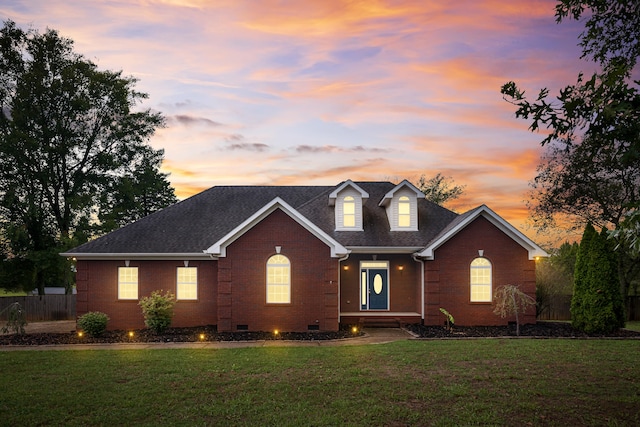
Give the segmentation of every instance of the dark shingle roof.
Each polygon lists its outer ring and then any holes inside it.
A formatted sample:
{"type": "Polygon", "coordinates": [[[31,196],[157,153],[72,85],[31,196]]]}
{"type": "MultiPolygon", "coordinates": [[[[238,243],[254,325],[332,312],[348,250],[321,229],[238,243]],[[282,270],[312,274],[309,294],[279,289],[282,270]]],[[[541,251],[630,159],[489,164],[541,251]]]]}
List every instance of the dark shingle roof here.
{"type": "Polygon", "coordinates": [[[383,196],[396,186],[388,182],[357,182],[358,186],[370,194],[363,208],[363,227],[365,231],[359,232],[335,231],[334,207],[329,205],[329,194],[337,187],[333,186],[220,186],[211,188],[108,234],[68,251],[75,254],[115,254],[119,253],[162,254],[172,254],[201,253],[278,196],[326,233],[344,246],[401,247],[423,247],[457,218],[457,214],[424,199],[418,201],[420,231],[390,231],[385,209],[377,205],[383,196]]]}

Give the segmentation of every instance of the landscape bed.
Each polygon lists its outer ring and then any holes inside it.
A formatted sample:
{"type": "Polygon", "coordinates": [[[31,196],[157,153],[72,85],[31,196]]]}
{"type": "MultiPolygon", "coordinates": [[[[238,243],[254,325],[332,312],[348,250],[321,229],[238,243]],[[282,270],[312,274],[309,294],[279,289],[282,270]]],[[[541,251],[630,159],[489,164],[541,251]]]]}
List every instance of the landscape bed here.
{"type": "MultiPolygon", "coordinates": [[[[50,345],[100,343],[134,343],[157,342],[177,343],[183,342],[248,341],[267,340],[322,341],[353,338],[364,335],[359,327],[355,333],[350,326],[335,332],[318,331],[300,332],[251,332],[246,331],[230,332],[217,332],[215,325],[189,328],[170,328],[160,335],[149,329],[129,331],[106,331],[100,337],[80,336],[75,332],[61,333],[43,333],[9,334],[0,335],[0,345],[50,345]]],[[[516,325],[500,326],[485,326],[467,327],[457,326],[450,329],[438,326],[425,326],[418,324],[404,325],[417,338],[461,338],[506,337],[516,336],[516,325]]],[[[640,338],[640,331],[621,329],[608,334],[587,334],[573,328],[570,323],[560,322],[539,322],[535,324],[521,325],[520,336],[525,337],[570,338],[605,337],[628,338],[640,338]]]]}

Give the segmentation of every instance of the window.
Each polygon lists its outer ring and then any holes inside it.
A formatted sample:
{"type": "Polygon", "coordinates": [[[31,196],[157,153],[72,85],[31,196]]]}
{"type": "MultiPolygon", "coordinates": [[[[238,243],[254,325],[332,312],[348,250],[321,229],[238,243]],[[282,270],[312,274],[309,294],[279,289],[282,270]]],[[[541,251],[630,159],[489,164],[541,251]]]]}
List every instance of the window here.
{"type": "Polygon", "coordinates": [[[118,299],[127,300],[138,300],[138,267],[118,267],[118,299]]]}
{"type": "Polygon", "coordinates": [[[400,196],[398,203],[398,227],[411,227],[411,206],[409,198],[406,196],[400,196]]]}
{"type": "Polygon", "coordinates": [[[470,267],[470,298],[471,302],[492,302],[492,267],[490,261],[485,258],[480,257],[473,260],[470,267]]]}
{"type": "Polygon", "coordinates": [[[267,297],[266,299],[267,303],[290,303],[290,263],[287,257],[279,254],[277,255],[271,256],[267,262],[267,297]]]}
{"type": "Polygon", "coordinates": [[[197,300],[197,267],[177,267],[177,279],[176,298],[179,300],[197,300]]]}
{"type": "Polygon", "coordinates": [[[343,200],[343,227],[355,227],[356,223],[355,200],[353,196],[346,196],[343,200]]]}

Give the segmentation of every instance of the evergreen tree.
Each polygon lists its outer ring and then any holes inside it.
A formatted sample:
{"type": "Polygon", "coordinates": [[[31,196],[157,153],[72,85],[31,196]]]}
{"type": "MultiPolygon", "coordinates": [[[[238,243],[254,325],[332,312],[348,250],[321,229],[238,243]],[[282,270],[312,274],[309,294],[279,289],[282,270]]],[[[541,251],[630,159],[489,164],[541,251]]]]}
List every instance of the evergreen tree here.
{"type": "Polygon", "coordinates": [[[574,277],[575,285],[571,308],[573,326],[588,333],[607,333],[624,326],[624,312],[622,298],[618,284],[619,280],[617,267],[618,263],[617,256],[613,249],[611,241],[607,239],[607,230],[603,229],[601,233],[597,233],[591,224],[588,224],[583,235],[583,239],[579,248],[574,277]]]}
{"type": "Polygon", "coordinates": [[[577,329],[584,331],[586,324],[585,302],[587,291],[587,285],[589,258],[589,249],[591,241],[597,233],[591,223],[588,223],[584,230],[579,248],[576,257],[576,261],[574,275],[574,289],[571,304],[571,313],[572,325],[577,329]]]}

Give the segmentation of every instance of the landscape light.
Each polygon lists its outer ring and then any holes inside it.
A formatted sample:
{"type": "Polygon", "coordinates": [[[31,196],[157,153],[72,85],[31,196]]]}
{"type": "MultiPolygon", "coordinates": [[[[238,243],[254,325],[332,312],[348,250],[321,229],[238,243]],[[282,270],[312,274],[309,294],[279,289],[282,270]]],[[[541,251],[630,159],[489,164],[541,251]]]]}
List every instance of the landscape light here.
{"type": "Polygon", "coordinates": [[[205,334],[200,334],[199,337],[199,338],[202,342],[205,338],[205,334]]]}
{"type": "Polygon", "coordinates": [[[358,332],[358,328],[355,326],[353,326],[352,329],[352,333],[354,333],[354,334],[358,332]]]}
{"type": "Polygon", "coordinates": [[[276,337],[279,333],[279,332],[276,328],[274,331],[274,335],[276,335],[276,337]]]}
{"type": "Polygon", "coordinates": [[[78,334],[77,334],[79,338],[82,338],[84,334],[83,335],[83,331],[78,331],[78,334]]]}
{"type": "Polygon", "coordinates": [[[134,336],[134,332],[132,331],[131,330],[128,334],[129,338],[135,337],[134,336]]]}

